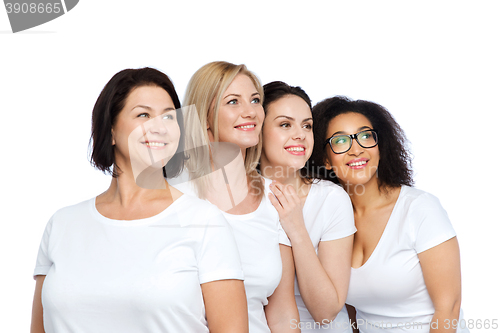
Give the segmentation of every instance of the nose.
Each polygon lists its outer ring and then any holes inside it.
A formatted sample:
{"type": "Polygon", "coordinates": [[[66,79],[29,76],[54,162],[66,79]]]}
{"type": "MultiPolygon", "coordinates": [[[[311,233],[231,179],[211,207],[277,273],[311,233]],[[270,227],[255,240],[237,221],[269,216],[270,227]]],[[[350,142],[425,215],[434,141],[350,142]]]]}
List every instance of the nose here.
{"type": "Polygon", "coordinates": [[[303,128],[299,127],[298,126],[293,134],[292,138],[295,140],[304,140],[305,138],[305,133],[303,128]]]}
{"type": "Polygon", "coordinates": [[[254,104],[250,103],[247,103],[243,105],[243,108],[241,116],[244,118],[248,118],[252,119],[256,117],[257,113],[257,111],[254,104]]]}
{"type": "Polygon", "coordinates": [[[146,126],[150,133],[158,134],[162,135],[167,133],[167,127],[163,120],[162,116],[157,116],[147,121],[146,126]]]}
{"type": "Polygon", "coordinates": [[[364,150],[364,148],[360,146],[356,139],[352,139],[352,145],[349,151],[348,150],[348,154],[356,156],[359,156],[364,150]]]}

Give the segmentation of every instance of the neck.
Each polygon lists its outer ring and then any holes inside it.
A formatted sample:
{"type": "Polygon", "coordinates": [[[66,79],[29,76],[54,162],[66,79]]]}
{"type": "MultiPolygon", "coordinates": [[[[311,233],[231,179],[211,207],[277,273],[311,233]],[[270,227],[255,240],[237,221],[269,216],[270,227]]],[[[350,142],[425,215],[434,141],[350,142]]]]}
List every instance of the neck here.
{"type": "Polygon", "coordinates": [[[365,184],[360,184],[356,185],[349,183],[341,183],[344,188],[349,195],[351,199],[353,206],[354,212],[357,214],[362,214],[367,211],[386,205],[391,199],[384,191],[379,189],[378,182],[378,178],[374,177],[365,184]]]}
{"type": "Polygon", "coordinates": [[[133,172],[131,167],[129,165],[124,168],[119,168],[122,170],[117,177],[112,179],[110,186],[104,194],[106,201],[114,201],[125,207],[130,205],[134,202],[136,203],[141,201],[144,199],[151,199],[160,196],[166,196],[171,197],[170,188],[163,176],[162,169],[147,168],[137,175],[133,172]]]}
{"type": "Polygon", "coordinates": [[[300,174],[300,170],[294,169],[288,166],[273,165],[269,162],[265,155],[262,155],[260,165],[261,174],[266,178],[277,181],[285,185],[289,185],[293,186],[296,192],[300,196],[304,196],[308,194],[309,188],[304,181],[300,174]]]}

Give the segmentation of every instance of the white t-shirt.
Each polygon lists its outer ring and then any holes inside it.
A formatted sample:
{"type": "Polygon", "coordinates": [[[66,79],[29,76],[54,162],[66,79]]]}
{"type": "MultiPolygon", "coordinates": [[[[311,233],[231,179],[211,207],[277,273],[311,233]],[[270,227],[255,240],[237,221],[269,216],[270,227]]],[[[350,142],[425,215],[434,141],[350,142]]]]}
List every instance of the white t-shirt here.
{"type": "MultiPolygon", "coordinates": [[[[239,251],[244,274],[244,281],[247,300],[249,320],[249,333],[270,333],[265,315],[264,308],[268,303],[267,298],[272,295],[281,280],[282,266],[279,244],[288,242],[285,234],[279,223],[279,217],[274,207],[264,196],[258,208],[252,213],[241,215],[222,213],[231,226],[239,251]]],[[[186,193],[195,193],[191,183],[183,183],[173,186],[186,193]]],[[[271,181],[266,178],[265,187],[269,186],[271,181]]]]}
{"type": "Polygon", "coordinates": [[[106,332],[149,332],[209,332],[205,316],[205,309],[200,284],[221,279],[243,279],[238,251],[229,226],[219,211],[207,203],[192,196],[183,195],[157,216],[136,220],[115,220],[104,217],[95,208],[95,198],[57,211],[48,223],[41,242],[34,275],[46,275],[42,291],[42,301],[45,332],[106,332]]]}
{"type": "MultiPolygon", "coordinates": [[[[314,182],[311,186],[310,190],[303,207],[304,223],[317,254],[320,241],[329,241],[343,238],[353,234],[356,232],[354,221],[352,204],[348,195],[343,188],[329,181],[321,180],[314,182]]],[[[307,309],[300,295],[297,279],[295,281],[295,296],[300,316],[302,333],[321,331],[334,332],[352,332],[349,322],[349,318],[345,307],[345,305],[334,321],[325,325],[320,326],[314,323],[314,319],[307,309]]],[[[290,246],[289,240],[285,244],[290,246]]],[[[265,191],[269,191],[268,185],[265,191]]]]}
{"type": "MultiPolygon", "coordinates": [[[[399,332],[429,332],[430,328],[429,324],[434,313],[434,307],[426,287],[419,259],[418,254],[457,236],[445,211],[436,197],[423,191],[407,186],[402,186],[400,194],[382,235],[375,249],[365,264],[358,268],[352,268],[349,290],[346,303],[352,305],[356,308],[358,325],[360,332],[379,332],[382,327],[389,328],[384,330],[392,333],[399,332]]],[[[457,328],[457,333],[469,332],[468,329],[457,328]]]]}

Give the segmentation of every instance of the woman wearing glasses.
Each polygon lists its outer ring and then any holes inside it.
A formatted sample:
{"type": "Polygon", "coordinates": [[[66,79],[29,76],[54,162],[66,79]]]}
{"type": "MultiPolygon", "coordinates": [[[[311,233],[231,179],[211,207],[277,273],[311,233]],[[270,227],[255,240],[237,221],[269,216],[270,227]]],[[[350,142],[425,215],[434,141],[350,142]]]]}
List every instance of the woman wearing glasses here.
{"type": "Polygon", "coordinates": [[[269,199],[279,213],[281,223],[291,241],[296,273],[295,296],[300,316],[300,323],[291,323],[300,327],[303,333],[317,331],[340,332],[351,332],[348,315],[344,305],[349,282],[351,253],[355,229],[352,208],[348,195],[339,187],[326,180],[310,179],[303,168],[311,154],[314,144],[312,125],[311,102],[307,94],[299,87],[292,87],[283,82],[276,81],[264,85],[265,100],[263,105],[266,115],[263,128],[263,147],[260,169],[264,177],[275,180],[270,187],[269,199]]]}
{"type": "Polygon", "coordinates": [[[353,101],[343,97],[333,97],[318,103],[313,110],[315,145],[311,160],[312,170],[316,176],[340,184],[350,196],[353,205],[356,228],[351,265],[351,276],[346,303],[355,307],[359,332],[378,332],[382,328],[395,332],[469,332],[460,321],[461,288],[460,255],[456,235],[445,211],[436,197],[413,187],[410,156],[403,131],[388,112],[380,105],[363,100],[353,101]],[[324,164],[328,172],[318,172],[317,166],[324,164]]]}

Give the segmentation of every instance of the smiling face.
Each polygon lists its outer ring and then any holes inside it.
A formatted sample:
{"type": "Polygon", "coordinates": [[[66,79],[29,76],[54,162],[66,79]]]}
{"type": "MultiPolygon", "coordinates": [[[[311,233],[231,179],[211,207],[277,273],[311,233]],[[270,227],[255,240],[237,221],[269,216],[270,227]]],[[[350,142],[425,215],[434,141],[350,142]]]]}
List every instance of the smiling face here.
{"type": "MultiPolygon", "coordinates": [[[[248,76],[242,74],[238,74],[227,88],[223,95],[218,114],[218,134],[220,142],[228,142],[236,144],[243,150],[247,148],[255,146],[259,143],[259,135],[261,130],[264,117],[264,111],[261,102],[261,97],[256,88],[248,76]]],[[[213,120],[209,120],[208,131],[210,140],[214,142],[214,127],[213,120]]]]}
{"type": "Polygon", "coordinates": [[[164,166],[176,152],[179,143],[180,131],[177,121],[175,107],[170,95],[162,88],[155,86],[142,86],[132,90],[126,100],[124,107],[117,117],[116,122],[112,129],[113,141],[115,148],[115,161],[118,166],[123,166],[131,163],[135,173],[141,169],[148,167],[160,168],[164,166]]]}
{"type": "Polygon", "coordinates": [[[268,107],[263,129],[263,137],[262,164],[266,166],[276,167],[291,168],[293,172],[301,169],[305,164],[311,154],[314,143],[312,128],[312,116],[310,108],[302,98],[294,95],[287,95],[271,103],[268,107]]]}
{"type": "MultiPolygon", "coordinates": [[[[373,183],[377,185],[377,179],[376,174],[379,163],[380,157],[378,146],[370,148],[364,148],[360,146],[356,140],[353,140],[351,148],[347,152],[339,154],[333,153],[329,145],[324,146],[327,151],[327,160],[325,163],[328,169],[333,169],[342,184],[365,185],[373,183]]],[[[363,115],[358,113],[351,112],[338,115],[329,122],[326,140],[334,135],[345,134],[349,135],[358,133],[363,130],[373,129],[372,125],[368,119],[363,115]]]]}

